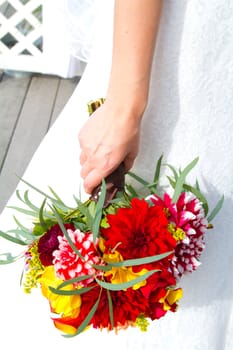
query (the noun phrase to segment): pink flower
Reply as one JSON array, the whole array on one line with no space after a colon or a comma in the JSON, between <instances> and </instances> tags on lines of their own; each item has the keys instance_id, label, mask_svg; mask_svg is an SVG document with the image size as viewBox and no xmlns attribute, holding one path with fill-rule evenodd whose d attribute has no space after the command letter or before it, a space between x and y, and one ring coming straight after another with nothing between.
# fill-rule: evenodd
<instances>
[{"instance_id":1,"label":"pink flower","mask_svg":"<svg viewBox=\"0 0 233 350\"><path fill-rule=\"evenodd\" d=\"M171 196L167 193L165 193L163 199L162 199L155 195L149 197L150 201L155 205L159 205L163 204L164 208L167 210L170 230L173 236L178 241L175 249L175 254L171 261L171 268L175 277L180 278L184 272L191 272L197 268L200 264L199 259L205 246L204 236L207 228L207 220L206 220L202 204L195 195L189 192L182 192L176 203L173 203Z\"/></svg>"},{"instance_id":2,"label":"pink flower","mask_svg":"<svg viewBox=\"0 0 233 350\"><path fill-rule=\"evenodd\" d=\"M70 245L68 241L65 236L58 236L59 246L57 250L53 254L54 257L53 262L57 277L63 280L67 280L73 278L77 278L86 275L93 275L93 277L88 278L88 279L78 283L81 286L85 286L89 283L94 280L94 275L96 275L96 269L91 265L101 263L101 259L93 243L93 236L90 232L84 233L78 229L74 230L69 229L67 232L72 241L84 259L81 259L75 252Z\"/></svg>"}]
</instances>

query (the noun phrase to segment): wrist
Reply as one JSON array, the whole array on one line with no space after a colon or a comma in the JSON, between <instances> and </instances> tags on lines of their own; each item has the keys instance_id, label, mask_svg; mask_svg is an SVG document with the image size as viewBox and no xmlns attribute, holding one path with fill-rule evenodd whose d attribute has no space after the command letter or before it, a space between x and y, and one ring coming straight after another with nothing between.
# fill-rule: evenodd
<instances>
[{"instance_id":1,"label":"wrist","mask_svg":"<svg viewBox=\"0 0 233 350\"><path fill-rule=\"evenodd\" d=\"M109 88L106 98L105 102L111 110L118 114L118 118L132 118L136 121L140 123L147 104L148 99L148 95L144 88L132 86L126 87L122 87L122 90L120 87L116 88Z\"/></svg>"}]
</instances>

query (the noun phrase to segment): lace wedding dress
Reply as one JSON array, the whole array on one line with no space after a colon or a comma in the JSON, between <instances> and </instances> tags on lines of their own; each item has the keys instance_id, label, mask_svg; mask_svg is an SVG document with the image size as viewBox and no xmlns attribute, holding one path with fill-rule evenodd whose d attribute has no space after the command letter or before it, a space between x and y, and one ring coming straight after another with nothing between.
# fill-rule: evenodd
<instances>
[{"instance_id":1,"label":"lace wedding dress","mask_svg":"<svg viewBox=\"0 0 233 350\"><path fill-rule=\"evenodd\" d=\"M232 116L233 104L233 39L233 2L229 0L177 0L165 1L154 59L149 103L143 119L140 153L133 170L149 179L152 175L156 161L163 152L166 161L176 166L185 166L198 155L200 159L198 165L193 173L193 178L198 177L201 187L212 206L224 192L225 198L224 206L214 222L214 229L208 231L206 248L202 257L202 265L191 275L184 276L181 284L184 292L178 311L152 323L147 333L143 333L136 329L129 329L118 334L89 330L74 338L66 339L59 334L49 317L49 307L46 299L36 290L30 295L25 295L19 285L22 262L1 267L0 311L1 344L5 344L5 350L13 349L17 347L26 349L76 349L171 350L233 350L233 222L233 154L232 150L233 134L233 120ZM88 117L86 103L90 100L105 96L111 61L111 40L113 17L113 0L103 0L98 2L98 14L95 26L95 43L88 61L87 67L79 84L60 116L39 147L25 173L23 178L44 191L50 186L69 204L73 204L72 196L79 193L81 186L79 175L79 152L77 134L81 126ZM14 229L13 211L6 208L0 216L0 230ZM12 245L8 245L4 240L0 240L1 252L12 250ZM14 194L7 205L11 206L19 204ZM39 196L30 191L30 198L41 203ZM21 221L30 226L22 214ZM19 191L25 189L22 183L18 187Z\"/></svg>"}]
</instances>

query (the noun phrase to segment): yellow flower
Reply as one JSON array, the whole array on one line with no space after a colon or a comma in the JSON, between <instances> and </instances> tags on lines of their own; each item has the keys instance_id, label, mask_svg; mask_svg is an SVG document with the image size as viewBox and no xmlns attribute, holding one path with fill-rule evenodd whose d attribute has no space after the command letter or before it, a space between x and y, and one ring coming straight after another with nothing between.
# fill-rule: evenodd
<instances>
[{"instance_id":1,"label":"yellow flower","mask_svg":"<svg viewBox=\"0 0 233 350\"><path fill-rule=\"evenodd\" d=\"M142 332L146 332L148 328L149 324L148 320L146 319L144 315L139 315L136 319L135 323L138 328L139 326L139 328Z\"/></svg>"},{"instance_id":2,"label":"yellow flower","mask_svg":"<svg viewBox=\"0 0 233 350\"><path fill-rule=\"evenodd\" d=\"M140 276L144 275L148 270L144 268L140 271L136 273L137 272L133 272L132 267L127 267L124 266L120 267L112 267L112 269L104 273L105 276L112 276L111 279L111 283L115 284L119 284L123 283L128 282L139 277ZM116 251L115 252L108 254L104 254L103 257L104 261L110 263L123 261L123 259L120 253ZM146 280L145 280L138 283L134 284L132 288L135 290L138 289L143 286L147 284Z\"/></svg>"},{"instance_id":3,"label":"yellow flower","mask_svg":"<svg viewBox=\"0 0 233 350\"><path fill-rule=\"evenodd\" d=\"M55 327L62 332L66 334L68 334L72 335L76 333L77 329L74 327L70 325L64 324L60 322L57 322L55 319L54 323Z\"/></svg>"},{"instance_id":4,"label":"yellow flower","mask_svg":"<svg viewBox=\"0 0 233 350\"><path fill-rule=\"evenodd\" d=\"M49 287L57 288L63 281L56 277L53 265L46 267L42 276L39 280L39 282L41 285L41 289L42 293L49 301L52 309L54 313L60 314L64 317L70 317L74 318L78 316L80 311L81 303L81 295L58 295L52 292ZM63 288L63 290L73 290L74 288L71 284Z\"/></svg>"},{"instance_id":5,"label":"yellow flower","mask_svg":"<svg viewBox=\"0 0 233 350\"><path fill-rule=\"evenodd\" d=\"M159 302L163 304L163 309L166 311L170 310L176 302L180 300L182 297L182 290L183 289L179 288L175 290L169 289L167 292L164 297L159 300Z\"/></svg>"},{"instance_id":6,"label":"yellow flower","mask_svg":"<svg viewBox=\"0 0 233 350\"><path fill-rule=\"evenodd\" d=\"M24 280L23 284L25 293L31 293L32 288L37 288L38 284L38 280L41 276L43 274L44 268L40 261L39 255L38 252L38 245L36 241L29 249L28 252L29 256L26 261L27 264L27 268L26 272L24 276Z\"/></svg>"},{"instance_id":7,"label":"yellow flower","mask_svg":"<svg viewBox=\"0 0 233 350\"><path fill-rule=\"evenodd\" d=\"M176 228L174 224L170 223L169 225L168 223L168 229L171 234L172 234L173 238L177 241L182 241L186 236L185 230L184 232L181 228Z\"/></svg>"}]
</instances>

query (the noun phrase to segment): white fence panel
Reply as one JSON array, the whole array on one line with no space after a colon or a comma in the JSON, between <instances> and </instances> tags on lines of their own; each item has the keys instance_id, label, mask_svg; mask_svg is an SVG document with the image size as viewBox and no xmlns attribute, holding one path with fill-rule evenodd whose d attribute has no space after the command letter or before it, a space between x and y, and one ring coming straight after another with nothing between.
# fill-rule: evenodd
<instances>
[{"instance_id":1,"label":"white fence panel","mask_svg":"<svg viewBox=\"0 0 233 350\"><path fill-rule=\"evenodd\" d=\"M52 0L0 0L0 69L5 70L10 70L36 72L50 74L54 74L66 77L82 74L85 65L70 56L69 50L65 34L65 23L61 7L56 8L56 1Z\"/></svg>"}]
</instances>

